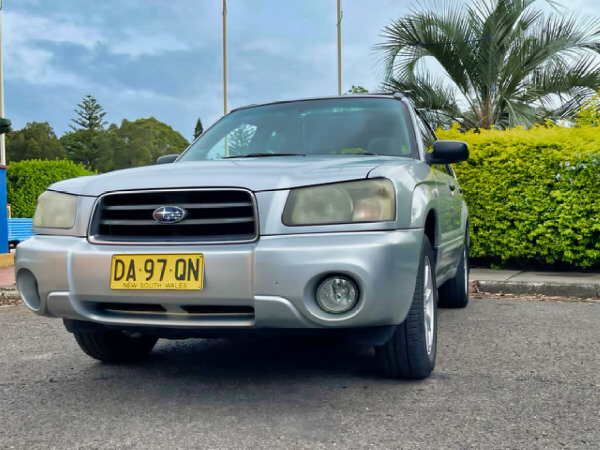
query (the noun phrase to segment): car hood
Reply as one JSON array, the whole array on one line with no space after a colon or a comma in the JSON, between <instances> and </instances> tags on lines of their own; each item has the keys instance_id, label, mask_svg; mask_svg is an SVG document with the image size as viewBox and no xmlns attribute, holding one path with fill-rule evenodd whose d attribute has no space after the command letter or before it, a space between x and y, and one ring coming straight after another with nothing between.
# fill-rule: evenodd
<instances>
[{"instance_id":1,"label":"car hood","mask_svg":"<svg viewBox=\"0 0 600 450\"><path fill-rule=\"evenodd\" d=\"M321 156L299 157L276 157L177 163L120 170L100 175L81 177L54 183L49 189L79 195L96 196L113 191L173 188L214 187L240 187L255 191L286 189L301 186L366 178L371 171L382 164L397 163L407 163L414 160L406 158L363 155L365 156Z\"/></svg>"}]
</instances>

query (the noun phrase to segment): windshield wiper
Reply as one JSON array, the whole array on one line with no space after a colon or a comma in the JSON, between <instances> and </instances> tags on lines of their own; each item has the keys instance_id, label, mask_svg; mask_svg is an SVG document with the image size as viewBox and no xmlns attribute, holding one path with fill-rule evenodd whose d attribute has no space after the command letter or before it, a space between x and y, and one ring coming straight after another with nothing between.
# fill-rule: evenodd
<instances>
[{"instance_id":1,"label":"windshield wiper","mask_svg":"<svg viewBox=\"0 0 600 450\"><path fill-rule=\"evenodd\" d=\"M243 158L264 157L268 157L291 156L306 156L306 154L298 153L248 153L250 154L240 155L225 156L221 159Z\"/></svg>"}]
</instances>

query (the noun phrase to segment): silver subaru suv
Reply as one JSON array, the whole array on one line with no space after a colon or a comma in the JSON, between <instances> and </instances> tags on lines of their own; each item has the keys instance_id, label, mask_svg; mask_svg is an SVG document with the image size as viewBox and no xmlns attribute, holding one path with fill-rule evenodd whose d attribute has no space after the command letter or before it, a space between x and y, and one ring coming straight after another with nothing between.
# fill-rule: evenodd
<instances>
[{"instance_id":1,"label":"silver subaru suv","mask_svg":"<svg viewBox=\"0 0 600 450\"><path fill-rule=\"evenodd\" d=\"M157 165L71 179L53 184L39 198L34 220L34 236L17 246L15 271L18 289L26 305L38 315L61 318L84 352L101 361L124 362L147 355L159 338L227 337L245 333L316 333L324 339L341 337L348 342L373 345L384 375L410 379L427 377L435 366L437 336L437 306L464 307L468 301L468 212L451 164L469 157L465 142L437 140L432 130L403 94L350 96L289 101L239 108L221 119L191 144L183 154L162 156Z\"/></svg>"}]
</instances>

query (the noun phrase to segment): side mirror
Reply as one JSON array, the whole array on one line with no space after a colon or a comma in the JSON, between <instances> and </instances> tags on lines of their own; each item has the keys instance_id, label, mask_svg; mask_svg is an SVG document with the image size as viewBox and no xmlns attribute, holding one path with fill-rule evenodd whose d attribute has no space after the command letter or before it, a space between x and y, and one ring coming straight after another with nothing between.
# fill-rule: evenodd
<instances>
[{"instance_id":1,"label":"side mirror","mask_svg":"<svg viewBox=\"0 0 600 450\"><path fill-rule=\"evenodd\" d=\"M429 155L429 163L434 164L449 164L467 160L469 156L468 144L462 141L442 140L434 142L433 151Z\"/></svg>"},{"instance_id":2,"label":"side mirror","mask_svg":"<svg viewBox=\"0 0 600 450\"><path fill-rule=\"evenodd\" d=\"M181 155L177 154L171 154L167 155L161 156L157 158L156 164L168 164L173 162Z\"/></svg>"}]
</instances>

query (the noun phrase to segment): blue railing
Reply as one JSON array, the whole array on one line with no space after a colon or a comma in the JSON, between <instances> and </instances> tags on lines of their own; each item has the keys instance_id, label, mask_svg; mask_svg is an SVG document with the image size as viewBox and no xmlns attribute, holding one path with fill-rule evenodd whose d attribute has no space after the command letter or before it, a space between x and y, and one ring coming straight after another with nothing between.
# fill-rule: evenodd
<instances>
[{"instance_id":1,"label":"blue railing","mask_svg":"<svg viewBox=\"0 0 600 450\"><path fill-rule=\"evenodd\" d=\"M8 242L12 244L16 244L32 236L33 235L32 230L33 218L8 218Z\"/></svg>"}]
</instances>

